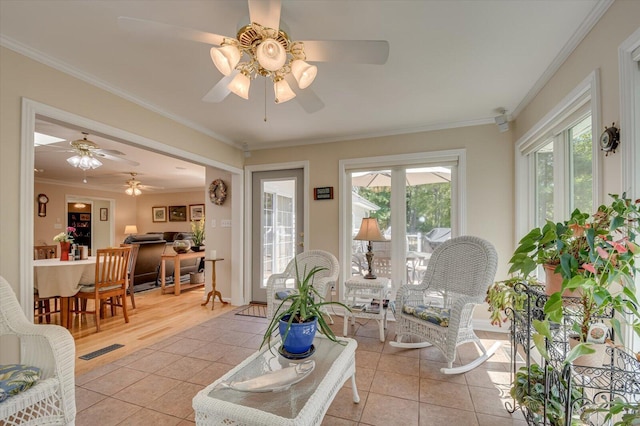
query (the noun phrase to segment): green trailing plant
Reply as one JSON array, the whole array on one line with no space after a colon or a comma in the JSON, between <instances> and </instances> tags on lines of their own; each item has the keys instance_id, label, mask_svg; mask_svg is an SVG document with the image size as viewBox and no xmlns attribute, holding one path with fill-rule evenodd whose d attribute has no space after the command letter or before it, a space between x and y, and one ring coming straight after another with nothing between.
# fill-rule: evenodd
<instances>
[{"instance_id":1,"label":"green trailing plant","mask_svg":"<svg viewBox=\"0 0 640 426\"><path fill-rule=\"evenodd\" d=\"M546 401L546 418L550 425L555 426L560 426L565 425L565 419L566 415L564 402L562 401L561 396L566 394L566 384L562 380L554 381L549 386L549 393L545 393L545 383L546 379L544 369L536 364L532 364L528 370L527 367L521 367L517 373L510 391L511 397L519 404L527 408L541 422L547 424L543 420L544 410ZM578 400L582 397L581 389L573 387L571 391L571 403ZM547 366L549 375L553 373L554 369L550 366ZM571 424L583 424L576 419L572 419Z\"/></svg>"},{"instance_id":2,"label":"green trailing plant","mask_svg":"<svg viewBox=\"0 0 640 426\"><path fill-rule=\"evenodd\" d=\"M524 303L527 298L526 293L516 291L514 288L517 284L522 283L532 287L540 287L544 286L534 277L524 278L516 276L506 280L494 282L489 288L485 300L489 306L491 324L500 326L509 319L507 310L520 311L524 309Z\"/></svg>"},{"instance_id":3,"label":"green trailing plant","mask_svg":"<svg viewBox=\"0 0 640 426\"><path fill-rule=\"evenodd\" d=\"M296 281L296 291L284 298L276 310L264 334L260 349L266 344L269 345L274 335L279 329L279 324L281 319L288 317L288 321L285 333L281 339L285 341L289 333L291 326L294 322L299 323L310 322L317 318L318 327L321 333L334 342L340 343L324 318L322 312L323 306L334 305L339 306L350 312L350 309L345 305L339 302L329 301L324 301L323 295L320 295L313 285L314 276L319 272L328 269L324 267L313 267L308 273L305 266L302 276L300 275L297 262L295 263Z\"/></svg>"}]
</instances>

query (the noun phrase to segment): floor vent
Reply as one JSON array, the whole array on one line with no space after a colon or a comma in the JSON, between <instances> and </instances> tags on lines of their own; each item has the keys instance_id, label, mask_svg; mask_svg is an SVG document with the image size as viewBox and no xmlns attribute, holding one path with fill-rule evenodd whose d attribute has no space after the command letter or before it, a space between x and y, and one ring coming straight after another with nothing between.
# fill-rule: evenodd
<instances>
[{"instance_id":1,"label":"floor vent","mask_svg":"<svg viewBox=\"0 0 640 426\"><path fill-rule=\"evenodd\" d=\"M98 350L81 356L78 358L85 360L90 360L97 357L117 349L122 347L125 345L119 344L114 344Z\"/></svg>"}]
</instances>

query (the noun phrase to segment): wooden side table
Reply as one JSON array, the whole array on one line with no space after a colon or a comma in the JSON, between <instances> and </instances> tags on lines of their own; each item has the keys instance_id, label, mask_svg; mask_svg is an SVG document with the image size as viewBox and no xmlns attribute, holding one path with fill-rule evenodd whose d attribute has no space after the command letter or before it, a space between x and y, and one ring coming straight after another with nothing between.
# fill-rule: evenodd
<instances>
[{"instance_id":1,"label":"wooden side table","mask_svg":"<svg viewBox=\"0 0 640 426\"><path fill-rule=\"evenodd\" d=\"M166 253L161 255L161 268L160 272L161 284L161 293L164 294L167 292L165 287L166 283L166 261L174 261L174 285L173 292L176 296L180 294L181 290L180 273L180 264L181 260L199 258L204 258L205 256L204 252L197 252L189 251L185 253L176 254ZM185 284L184 288L187 289L201 284L202 283L193 285Z\"/></svg>"},{"instance_id":2,"label":"wooden side table","mask_svg":"<svg viewBox=\"0 0 640 426\"><path fill-rule=\"evenodd\" d=\"M214 309L215 301L215 297L217 296L222 304L227 304L228 302L223 301L221 296L221 292L216 290L216 262L224 260L223 258L217 258L215 259L204 259L206 263L206 261L212 262L212 289L207 295L206 301L200 306L206 306L211 298L213 297L212 304L212 310Z\"/></svg>"},{"instance_id":3,"label":"wooden side table","mask_svg":"<svg viewBox=\"0 0 640 426\"><path fill-rule=\"evenodd\" d=\"M345 282L345 303L349 307L366 300L365 307L374 299L378 299L379 303L377 312L367 311L366 308L362 311L354 310L351 313L345 310L344 315L344 323L343 336L347 336L349 319L353 320L351 325L355 325L355 318L373 319L378 321L380 334L380 341L385 342L384 330L386 326L387 308L384 307L384 300L388 297L390 288L390 281L388 278L380 277L373 279L366 279L362 276L354 276Z\"/></svg>"}]
</instances>

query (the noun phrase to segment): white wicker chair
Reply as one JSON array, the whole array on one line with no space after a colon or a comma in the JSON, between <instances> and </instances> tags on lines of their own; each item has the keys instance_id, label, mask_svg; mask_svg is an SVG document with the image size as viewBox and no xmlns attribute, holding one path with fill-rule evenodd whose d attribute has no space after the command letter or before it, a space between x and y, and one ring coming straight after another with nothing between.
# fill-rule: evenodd
<instances>
[{"instance_id":1,"label":"white wicker chair","mask_svg":"<svg viewBox=\"0 0 640 426\"><path fill-rule=\"evenodd\" d=\"M328 268L315 274L313 284L314 288L326 299L332 287L336 285L339 272L339 265L337 260L334 255L328 252L320 250L311 250L299 254L289 262L284 272L277 274L273 274L268 278L267 285L267 319L271 319L283 300L276 299L276 292L287 289L295 289L296 275L296 260L298 264L298 270L301 275L306 271L310 271L314 266ZM323 311L329 315L330 321L333 325L333 321L327 310Z\"/></svg>"},{"instance_id":2,"label":"white wicker chair","mask_svg":"<svg viewBox=\"0 0 640 426\"><path fill-rule=\"evenodd\" d=\"M74 425L76 415L74 369L75 355L75 343L68 330L58 325L35 325L27 320L8 282L0 275L0 335L17 335L20 341L21 353L19 363L41 368L41 380L30 389L10 397L0 404L0 424L9 426L18 425Z\"/></svg>"},{"instance_id":3,"label":"white wicker chair","mask_svg":"<svg viewBox=\"0 0 640 426\"><path fill-rule=\"evenodd\" d=\"M472 316L475 305L483 303L488 287L494 280L498 262L496 250L489 242L473 236L460 236L447 241L438 246L433 253L421 285L404 285L398 291L395 304L396 332L396 342L389 342L392 346L406 348L424 347L434 345L442 351L448 363L448 367L440 370L446 374L459 374L475 368L493 355L499 346L499 341L487 351L472 329ZM469 364L453 368L457 346L467 342L474 342L481 350L483 354ZM445 309L443 317L449 314L448 323L440 325L425 319L426 313L420 318L410 312L425 306ZM402 343L403 337L416 337L421 341L416 343Z\"/></svg>"}]
</instances>

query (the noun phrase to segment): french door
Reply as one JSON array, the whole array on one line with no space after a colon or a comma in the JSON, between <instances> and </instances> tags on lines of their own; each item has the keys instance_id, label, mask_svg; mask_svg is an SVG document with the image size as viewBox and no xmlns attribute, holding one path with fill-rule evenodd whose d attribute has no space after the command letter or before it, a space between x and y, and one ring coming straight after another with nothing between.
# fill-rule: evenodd
<instances>
[{"instance_id":1,"label":"french door","mask_svg":"<svg viewBox=\"0 0 640 426\"><path fill-rule=\"evenodd\" d=\"M266 283L271 274L282 272L293 257L304 250L303 240L304 236L304 176L303 169L293 169L289 170L252 172L252 235L251 302L266 303Z\"/></svg>"}]
</instances>

